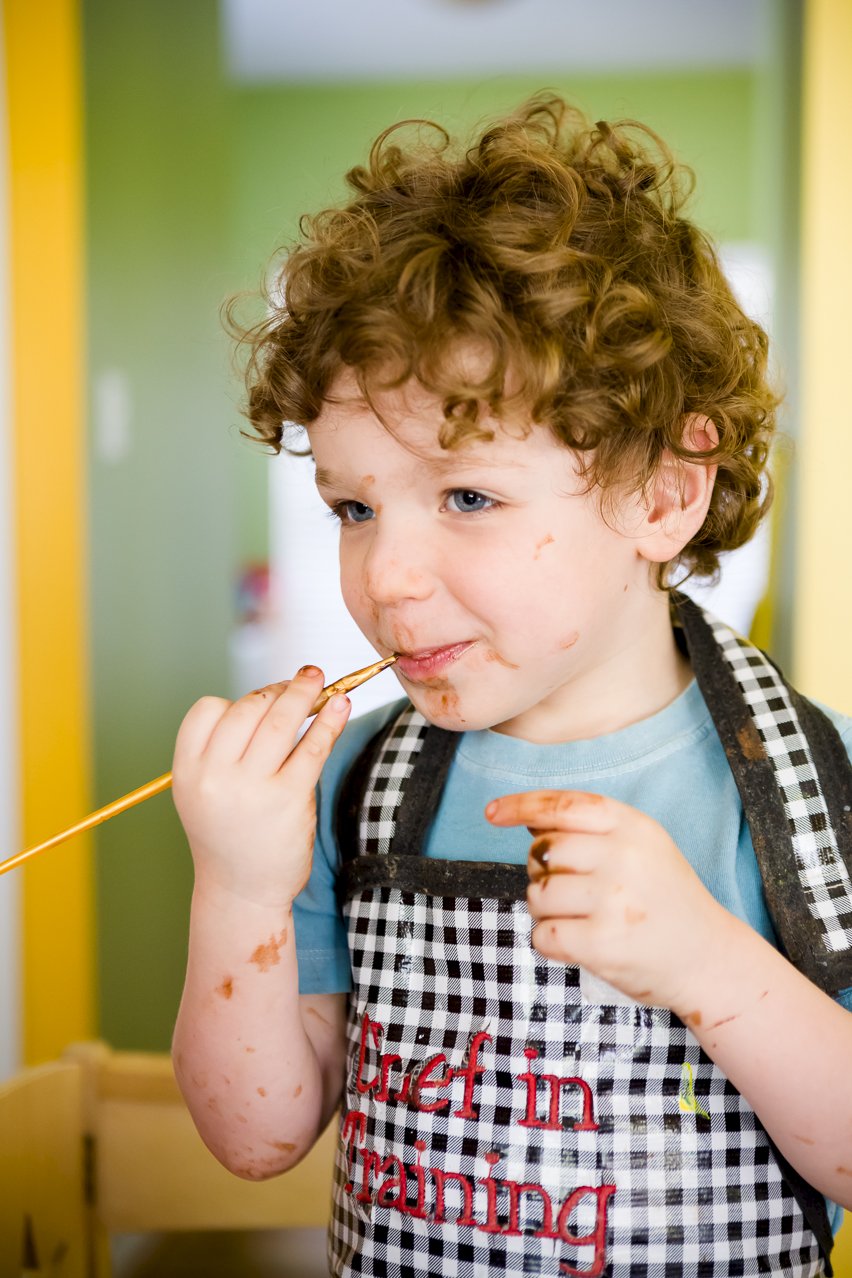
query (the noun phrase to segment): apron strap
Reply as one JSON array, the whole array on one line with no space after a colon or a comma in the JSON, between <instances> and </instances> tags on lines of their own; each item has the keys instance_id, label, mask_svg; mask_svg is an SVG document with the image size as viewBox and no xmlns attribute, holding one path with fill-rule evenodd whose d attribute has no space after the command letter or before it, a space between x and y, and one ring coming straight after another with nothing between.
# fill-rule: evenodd
<instances>
[{"instance_id":1,"label":"apron strap","mask_svg":"<svg viewBox=\"0 0 852 1278\"><path fill-rule=\"evenodd\" d=\"M345 867L363 853L360 844L360 827L365 795L384 740L393 725L383 725L358 756L344 777L337 796L335 807L335 833L341 865Z\"/></svg>"},{"instance_id":2,"label":"apron strap","mask_svg":"<svg viewBox=\"0 0 852 1278\"><path fill-rule=\"evenodd\" d=\"M691 665L713 719L742 800L760 870L768 908L783 953L815 984L831 995L852 985L852 770L840 737L826 716L792 689L767 656L722 624L708 619L698 605L682 594L674 593L671 600L686 639Z\"/></svg>"},{"instance_id":3,"label":"apron strap","mask_svg":"<svg viewBox=\"0 0 852 1278\"><path fill-rule=\"evenodd\" d=\"M413 772L406 782L406 801L397 808L389 855L421 856L428 830L435 817L446 780L461 734L429 725L421 746L414 758Z\"/></svg>"}]
</instances>

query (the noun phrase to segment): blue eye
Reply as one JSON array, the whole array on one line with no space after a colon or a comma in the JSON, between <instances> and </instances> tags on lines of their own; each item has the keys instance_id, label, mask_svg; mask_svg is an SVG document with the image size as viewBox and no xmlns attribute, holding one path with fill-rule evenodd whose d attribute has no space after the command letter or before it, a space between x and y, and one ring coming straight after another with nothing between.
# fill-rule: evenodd
<instances>
[{"instance_id":1,"label":"blue eye","mask_svg":"<svg viewBox=\"0 0 852 1278\"><path fill-rule=\"evenodd\" d=\"M452 508L461 513L475 513L488 509L497 504L494 500L475 490L454 489L449 492L447 496L448 503L453 503Z\"/></svg>"},{"instance_id":2,"label":"blue eye","mask_svg":"<svg viewBox=\"0 0 852 1278\"><path fill-rule=\"evenodd\" d=\"M354 500L341 502L335 505L330 513L337 518L344 524L358 524L367 522L374 517L374 510L365 504Z\"/></svg>"},{"instance_id":3,"label":"blue eye","mask_svg":"<svg viewBox=\"0 0 852 1278\"><path fill-rule=\"evenodd\" d=\"M373 507L364 505L364 501L342 501L336 508L337 513L345 524L367 524L369 520L373 518Z\"/></svg>"}]
</instances>

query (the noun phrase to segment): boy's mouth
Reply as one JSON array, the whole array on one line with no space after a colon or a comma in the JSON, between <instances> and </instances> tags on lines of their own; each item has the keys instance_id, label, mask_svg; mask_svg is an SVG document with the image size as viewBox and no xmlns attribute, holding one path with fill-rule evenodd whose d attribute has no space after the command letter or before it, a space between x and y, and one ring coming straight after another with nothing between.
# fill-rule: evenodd
<instances>
[{"instance_id":1,"label":"boy's mouth","mask_svg":"<svg viewBox=\"0 0 852 1278\"><path fill-rule=\"evenodd\" d=\"M401 653L394 668L401 673L408 681L417 682L431 678L438 674L470 648L475 641L465 641L460 643L435 648L418 650L411 653Z\"/></svg>"}]
</instances>

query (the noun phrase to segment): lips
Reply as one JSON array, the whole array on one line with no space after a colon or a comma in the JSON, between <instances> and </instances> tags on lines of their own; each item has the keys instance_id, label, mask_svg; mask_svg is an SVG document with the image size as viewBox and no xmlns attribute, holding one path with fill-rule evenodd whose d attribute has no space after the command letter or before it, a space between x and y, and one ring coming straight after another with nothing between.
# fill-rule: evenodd
<instances>
[{"instance_id":1,"label":"lips","mask_svg":"<svg viewBox=\"0 0 852 1278\"><path fill-rule=\"evenodd\" d=\"M463 642L434 648L418 650L414 652L400 655L394 667L408 680L417 682L434 677L442 673L467 650L472 646L474 641Z\"/></svg>"}]
</instances>

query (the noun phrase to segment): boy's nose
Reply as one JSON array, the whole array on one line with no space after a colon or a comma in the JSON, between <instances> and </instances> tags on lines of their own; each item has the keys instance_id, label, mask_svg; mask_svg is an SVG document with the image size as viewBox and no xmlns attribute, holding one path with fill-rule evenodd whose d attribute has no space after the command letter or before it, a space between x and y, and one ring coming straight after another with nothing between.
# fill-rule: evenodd
<instances>
[{"instance_id":1,"label":"boy's nose","mask_svg":"<svg viewBox=\"0 0 852 1278\"><path fill-rule=\"evenodd\" d=\"M434 586L433 576L426 563L423 544L417 545L417 537L381 534L374 538L364 564L364 587L368 595L375 603L387 606L408 599L425 599L431 594Z\"/></svg>"}]
</instances>

